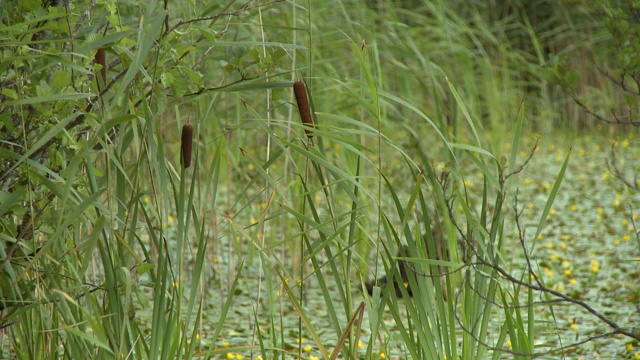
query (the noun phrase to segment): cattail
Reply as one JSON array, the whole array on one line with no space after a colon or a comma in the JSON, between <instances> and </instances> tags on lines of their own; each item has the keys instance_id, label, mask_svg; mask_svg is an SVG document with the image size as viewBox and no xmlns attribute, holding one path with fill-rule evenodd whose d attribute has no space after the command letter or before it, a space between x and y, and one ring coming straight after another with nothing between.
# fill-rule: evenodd
<instances>
[{"instance_id":1,"label":"cattail","mask_svg":"<svg viewBox=\"0 0 640 360\"><path fill-rule=\"evenodd\" d=\"M100 47L97 51L94 59L95 63L100 64L101 66L100 74L102 78L102 85L106 84L106 74L107 70L106 63L106 58L105 49ZM100 84L98 81L98 85L100 86Z\"/></svg>"},{"instance_id":2,"label":"cattail","mask_svg":"<svg viewBox=\"0 0 640 360\"><path fill-rule=\"evenodd\" d=\"M307 137L312 138L313 134L311 128L315 127L311 115L310 108L307 96L306 89L304 82L300 81L296 81L293 85L294 92L299 110L302 123L307 126L304 130Z\"/></svg>"},{"instance_id":3,"label":"cattail","mask_svg":"<svg viewBox=\"0 0 640 360\"><path fill-rule=\"evenodd\" d=\"M193 126L190 124L185 124L182 129L181 146L181 162L185 169L190 167L191 162L192 147L193 135Z\"/></svg>"}]
</instances>

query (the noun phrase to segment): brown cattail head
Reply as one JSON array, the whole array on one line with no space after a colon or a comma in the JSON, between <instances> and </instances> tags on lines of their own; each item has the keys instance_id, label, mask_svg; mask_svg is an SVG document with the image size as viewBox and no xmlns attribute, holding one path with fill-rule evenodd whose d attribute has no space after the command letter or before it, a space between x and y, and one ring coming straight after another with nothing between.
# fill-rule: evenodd
<instances>
[{"instance_id":1,"label":"brown cattail head","mask_svg":"<svg viewBox=\"0 0 640 360\"><path fill-rule=\"evenodd\" d=\"M100 74L102 79L102 85L106 84L106 74L107 70L106 63L106 58L105 49L100 47L97 51L94 59L95 63L100 64L101 66ZM100 83L98 80L98 85L100 88Z\"/></svg>"},{"instance_id":2,"label":"brown cattail head","mask_svg":"<svg viewBox=\"0 0 640 360\"><path fill-rule=\"evenodd\" d=\"M307 137L312 138L313 134L311 129L314 125L311 115L309 103L304 82L300 81L296 81L293 85L294 92L299 110L302 123L307 126L304 130Z\"/></svg>"},{"instance_id":3,"label":"brown cattail head","mask_svg":"<svg viewBox=\"0 0 640 360\"><path fill-rule=\"evenodd\" d=\"M192 147L193 135L193 126L190 124L185 124L182 129L181 146L181 162L185 169L190 167L191 162Z\"/></svg>"}]
</instances>

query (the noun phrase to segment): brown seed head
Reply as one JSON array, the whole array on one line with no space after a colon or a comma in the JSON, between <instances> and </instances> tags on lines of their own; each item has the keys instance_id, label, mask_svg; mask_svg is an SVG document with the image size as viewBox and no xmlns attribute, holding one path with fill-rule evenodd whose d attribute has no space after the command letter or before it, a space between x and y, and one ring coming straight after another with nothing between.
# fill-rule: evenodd
<instances>
[{"instance_id":1,"label":"brown seed head","mask_svg":"<svg viewBox=\"0 0 640 360\"><path fill-rule=\"evenodd\" d=\"M105 49L103 48L99 48L96 53L94 59L95 63L100 64L101 66L100 74L102 79L102 84L106 84L106 73L107 69L106 64L106 58Z\"/></svg>"},{"instance_id":2,"label":"brown seed head","mask_svg":"<svg viewBox=\"0 0 640 360\"><path fill-rule=\"evenodd\" d=\"M312 119L306 89L304 82L300 81L296 81L293 85L294 92L299 110L302 123L307 126L305 129L305 134L310 138L313 136L311 128L315 127Z\"/></svg>"},{"instance_id":3,"label":"brown seed head","mask_svg":"<svg viewBox=\"0 0 640 360\"><path fill-rule=\"evenodd\" d=\"M181 162L185 169L190 167L191 162L192 147L193 135L193 126L190 124L185 124L182 129L181 148Z\"/></svg>"}]
</instances>

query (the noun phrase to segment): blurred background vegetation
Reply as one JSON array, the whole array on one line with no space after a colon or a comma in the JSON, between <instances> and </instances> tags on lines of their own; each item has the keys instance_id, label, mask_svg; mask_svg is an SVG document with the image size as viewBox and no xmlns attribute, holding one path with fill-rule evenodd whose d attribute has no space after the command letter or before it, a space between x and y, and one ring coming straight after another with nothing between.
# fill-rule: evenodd
<instances>
[{"instance_id":1,"label":"blurred background vegetation","mask_svg":"<svg viewBox=\"0 0 640 360\"><path fill-rule=\"evenodd\" d=\"M640 14L636 1L492 1L344 0L328 2L260 0L132 2L126 1L4 0L0 10L0 358L34 359L303 358L403 358L448 359L562 357L640 358L636 318L639 301L636 213L637 114ZM315 126L302 125L291 85L304 81ZM371 287L373 298L362 293L368 280L384 275L410 287L413 299L401 288ZM184 126L193 126L193 154L190 168L181 159ZM394 263L402 257L413 275L402 277ZM396 253L406 243L408 253Z\"/></svg>"}]
</instances>

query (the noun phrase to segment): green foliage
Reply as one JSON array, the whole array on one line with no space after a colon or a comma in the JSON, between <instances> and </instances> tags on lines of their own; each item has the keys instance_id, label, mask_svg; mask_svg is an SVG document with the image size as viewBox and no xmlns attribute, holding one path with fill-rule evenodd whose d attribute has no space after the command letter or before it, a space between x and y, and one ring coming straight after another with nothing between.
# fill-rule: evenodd
<instances>
[{"instance_id":1,"label":"green foliage","mask_svg":"<svg viewBox=\"0 0 640 360\"><path fill-rule=\"evenodd\" d=\"M195 330L202 314L202 277L208 240L203 231L207 217L196 213L195 183L186 182L186 171L176 171L167 157L161 120L168 109L194 101L200 95L255 78L254 89L262 87L267 71L272 78L287 60L279 49L269 51L267 56L259 56L256 39L244 36L239 23L216 25L222 13L192 20L191 13L202 13L202 9L173 4L167 9L154 2L139 5L113 1L47 4L36 0L4 3L1 11L2 56L0 62L0 125L2 137L0 182L1 186L0 299L0 325L11 334L11 345L2 347L3 356L22 358L120 358L134 353L136 358L173 358L194 353ZM234 73L225 74L225 67L201 61L204 53L215 47L219 58L237 62L238 57L224 50L238 46L247 47L245 60L235 63ZM230 19L244 14L254 18L259 7L233 7L231 1L222 11ZM209 179L218 179L221 150L217 148L207 171ZM185 263L184 251L193 244L197 247L195 268ZM151 323L139 323L136 313L152 310ZM178 218L176 231L168 232L166 223L168 218ZM235 41L225 41L227 32L235 33ZM186 121L177 114L168 117L180 123ZM181 300L186 294L189 301L183 310ZM104 50L106 62L95 55ZM208 194L216 196L216 182ZM101 79L100 70L106 70L106 79ZM138 300L149 295L152 302ZM204 34L215 33L215 37L204 38ZM156 206L149 208L152 197Z\"/></svg>"}]
</instances>

